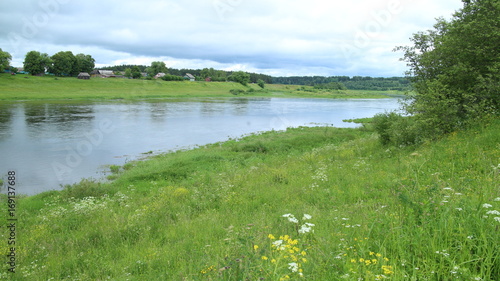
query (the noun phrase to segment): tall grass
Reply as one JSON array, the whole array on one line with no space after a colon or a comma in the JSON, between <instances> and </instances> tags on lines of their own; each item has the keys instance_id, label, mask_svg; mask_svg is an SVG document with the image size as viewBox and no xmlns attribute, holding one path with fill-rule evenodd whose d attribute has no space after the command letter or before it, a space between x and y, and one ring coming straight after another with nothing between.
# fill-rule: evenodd
<instances>
[{"instance_id":1,"label":"tall grass","mask_svg":"<svg viewBox=\"0 0 500 281\"><path fill-rule=\"evenodd\" d=\"M500 120L486 126L454 134L438 142L403 148L382 146L374 133L366 128L342 129L327 127L289 129L285 132L270 132L206 146L197 149L156 156L147 161L131 163L112 183L102 184L85 181L62 192L50 192L20 199L19 215L21 219L19 231L18 269L14 275L3 270L0 276L6 280L301 280L497 280L500 275L500 192L499 188L500 152ZM6 252L6 243L0 243L1 251ZM7 241L3 231L1 241Z\"/></svg>"}]
</instances>

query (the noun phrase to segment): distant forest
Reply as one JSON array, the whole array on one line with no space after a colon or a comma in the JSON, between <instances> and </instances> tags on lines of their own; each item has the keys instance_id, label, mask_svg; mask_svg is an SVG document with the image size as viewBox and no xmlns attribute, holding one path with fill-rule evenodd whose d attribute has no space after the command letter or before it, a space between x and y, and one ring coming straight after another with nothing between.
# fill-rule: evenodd
<instances>
[{"instance_id":1,"label":"distant forest","mask_svg":"<svg viewBox=\"0 0 500 281\"><path fill-rule=\"evenodd\" d=\"M279 84L304 85L317 86L323 84L337 84L344 85L346 89L357 90L379 90L383 91L392 90L406 91L411 89L410 83L405 77L392 77L388 78L378 77L368 77L356 76L352 77L346 76L333 76L329 77L321 76L294 76L290 77L273 77L273 83Z\"/></svg>"},{"instance_id":2,"label":"distant forest","mask_svg":"<svg viewBox=\"0 0 500 281\"><path fill-rule=\"evenodd\" d=\"M248 73L250 76L250 83L256 83L261 80L268 84L278 84L301 85L315 86L317 88L331 88L332 84L339 89L362 90L377 90L384 91L393 90L406 91L411 89L410 83L405 77L391 77L387 78L379 77L368 77L356 76L352 77L346 76L332 76L328 77L322 76L303 76L281 77L273 77L269 75L254 73ZM232 71L214 70L213 68L197 69L180 69L168 68L168 75L184 76L187 72L193 75L199 80L203 80L208 77L212 77L212 81L225 81L233 73ZM116 65L118 66L103 67L99 69L124 72L128 68L138 67L141 72L147 72L149 66L143 65Z\"/></svg>"}]
</instances>

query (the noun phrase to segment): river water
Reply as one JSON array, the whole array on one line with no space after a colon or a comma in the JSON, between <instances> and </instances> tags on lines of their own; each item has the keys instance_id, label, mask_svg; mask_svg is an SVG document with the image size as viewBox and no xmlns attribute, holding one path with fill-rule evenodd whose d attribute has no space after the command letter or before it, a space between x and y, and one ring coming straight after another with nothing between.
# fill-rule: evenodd
<instances>
[{"instance_id":1,"label":"river water","mask_svg":"<svg viewBox=\"0 0 500 281\"><path fill-rule=\"evenodd\" d=\"M10 169L17 172L16 192L30 195L53 189L61 189L62 185L78 182L83 178L101 178L105 170L109 170L108 165L122 165L128 161L138 159L148 152L157 153L180 149L222 141L255 132L273 130L283 130L288 127L326 125L332 125L336 127L354 127L353 123L343 123L342 119L370 117L378 113L399 108L398 99L362 99L350 100L316 99L260 98L195 99L191 98L147 101L37 102L1 102L0 107L0 175L5 176Z\"/></svg>"}]
</instances>

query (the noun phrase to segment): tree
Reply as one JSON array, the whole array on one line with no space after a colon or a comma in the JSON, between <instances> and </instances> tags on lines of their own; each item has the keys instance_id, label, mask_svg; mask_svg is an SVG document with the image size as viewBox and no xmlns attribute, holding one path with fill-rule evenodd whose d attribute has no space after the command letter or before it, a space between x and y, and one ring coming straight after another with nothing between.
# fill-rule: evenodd
<instances>
[{"instance_id":1,"label":"tree","mask_svg":"<svg viewBox=\"0 0 500 281\"><path fill-rule=\"evenodd\" d=\"M411 39L414 46L400 46L395 49L405 52L403 59L410 68L407 74L416 92L415 96L410 98L405 106L405 110L414 116L421 126L423 131L431 135L437 135L453 131L467 123L471 120L489 114L498 114L500 103L500 52L498 46L500 39L500 3L496 0L463 0L463 8L455 13L450 22L440 18L431 31L415 33Z\"/></svg>"},{"instance_id":2,"label":"tree","mask_svg":"<svg viewBox=\"0 0 500 281\"><path fill-rule=\"evenodd\" d=\"M55 54L51 57L53 63L49 70L51 72L58 76L69 75L74 75L76 71L77 67L75 69L76 63L77 65L77 60L71 51L62 51Z\"/></svg>"},{"instance_id":3,"label":"tree","mask_svg":"<svg viewBox=\"0 0 500 281\"><path fill-rule=\"evenodd\" d=\"M132 76L132 72L130 68L126 68L128 69L125 69L124 76L128 78L131 78Z\"/></svg>"},{"instance_id":4,"label":"tree","mask_svg":"<svg viewBox=\"0 0 500 281\"><path fill-rule=\"evenodd\" d=\"M258 86L259 85L263 90L265 86L265 82L261 79L260 78L257 82Z\"/></svg>"},{"instance_id":5,"label":"tree","mask_svg":"<svg viewBox=\"0 0 500 281\"><path fill-rule=\"evenodd\" d=\"M0 72L3 72L3 70L8 69L10 64L11 59L12 59L11 55L7 52L2 51L1 47L0 49Z\"/></svg>"},{"instance_id":6,"label":"tree","mask_svg":"<svg viewBox=\"0 0 500 281\"><path fill-rule=\"evenodd\" d=\"M95 61L92 57L91 55L87 55L80 53L75 56L76 60L76 63L74 68L72 72L73 75L77 75L81 72L87 72L89 73L94 69L95 65Z\"/></svg>"},{"instance_id":7,"label":"tree","mask_svg":"<svg viewBox=\"0 0 500 281\"><path fill-rule=\"evenodd\" d=\"M46 70L50 67L51 63L51 59L48 54L44 53L41 53L37 51L31 51L26 54L25 59L23 63L24 67L24 71L28 72L32 75L44 74Z\"/></svg>"},{"instance_id":8,"label":"tree","mask_svg":"<svg viewBox=\"0 0 500 281\"><path fill-rule=\"evenodd\" d=\"M241 71L236 71L238 72L234 72L229 76L229 80L232 81L237 82L245 86L250 82L250 76L248 73Z\"/></svg>"},{"instance_id":9,"label":"tree","mask_svg":"<svg viewBox=\"0 0 500 281\"><path fill-rule=\"evenodd\" d=\"M131 70L131 74L133 79L137 79L142 77L142 75L140 70L138 66L133 66Z\"/></svg>"},{"instance_id":10,"label":"tree","mask_svg":"<svg viewBox=\"0 0 500 281\"><path fill-rule=\"evenodd\" d=\"M152 62L150 67L147 70L147 72L150 77L154 77L156 74L161 73L166 73L168 72L168 68L166 66L164 62L159 61L155 61L153 62Z\"/></svg>"}]
</instances>

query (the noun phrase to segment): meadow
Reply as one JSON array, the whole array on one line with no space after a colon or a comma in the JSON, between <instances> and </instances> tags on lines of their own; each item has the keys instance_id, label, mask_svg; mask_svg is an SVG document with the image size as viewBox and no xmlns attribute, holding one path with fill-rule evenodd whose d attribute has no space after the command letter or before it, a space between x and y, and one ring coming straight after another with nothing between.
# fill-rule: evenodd
<instances>
[{"instance_id":1,"label":"meadow","mask_svg":"<svg viewBox=\"0 0 500 281\"><path fill-rule=\"evenodd\" d=\"M369 124L355 129L324 127L302 127L261 133L193 149L154 156L146 161L130 162L121 167L113 166L112 181L103 184L88 179L59 191L47 192L33 196L17 198L17 273L9 273L7 264L2 262L0 279L5 280L499 280L500 272L500 144L500 120L493 120L464 131L454 133L440 140L413 147L382 146ZM3 230L0 239L0 251L6 254L8 233ZM6 221L6 210L1 212L1 221Z\"/></svg>"},{"instance_id":2,"label":"meadow","mask_svg":"<svg viewBox=\"0 0 500 281\"><path fill-rule=\"evenodd\" d=\"M255 84L250 84L246 87L238 83L232 82L206 82L172 81L111 78L92 78L88 80L80 80L74 77L55 77L51 76L39 77L27 75L18 75L0 74L0 100L10 101L31 100L104 100L123 99L127 100L136 99L181 98L198 97L235 97L231 90L236 90L237 96L262 97L307 97L330 98L386 98L404 93L392 90L387 92L352 90L339 91L317 90L310 86L302 86L271 84L266 84L264 90Z\"/></svg>"}]
</instances>

